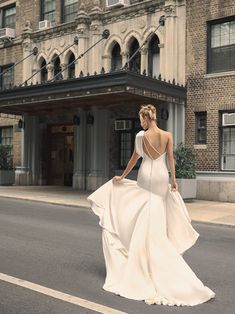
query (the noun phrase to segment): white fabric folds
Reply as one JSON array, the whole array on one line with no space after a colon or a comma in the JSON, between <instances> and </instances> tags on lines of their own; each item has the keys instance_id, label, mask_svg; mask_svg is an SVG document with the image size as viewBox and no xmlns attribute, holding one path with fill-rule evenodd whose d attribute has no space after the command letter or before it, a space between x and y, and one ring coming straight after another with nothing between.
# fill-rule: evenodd
<instances>
[{"instance_id":1,"label":"white fabric folds","mask_svg":"<svg viewBox=\"0 0 235 314\"><path fill-rule=\"evenodd\" d=\"M137 180L124 179L114 184L111 179L87 197L93 211L99 218L99 224L102 228L102 236L103 250L106 268L106 278L102 289L133 300L143 300L148 304L158 304L182 306L193 306L207 301L215 296L214 292L203 284L184 260L183 253L191 247L199 237L199 233L193 228L189 214L179 191L171 191L165 160L165 154L154 160L145 155L142 149L142 142L143 130L136 135L136 151L143 159L138 174Z\"/></svg>"}]
</instances>

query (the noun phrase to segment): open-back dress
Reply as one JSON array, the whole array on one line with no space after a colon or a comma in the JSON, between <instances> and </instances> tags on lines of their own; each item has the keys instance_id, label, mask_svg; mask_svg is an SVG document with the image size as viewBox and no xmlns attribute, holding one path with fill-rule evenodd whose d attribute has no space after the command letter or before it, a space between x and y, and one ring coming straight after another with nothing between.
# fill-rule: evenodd
<instances>
[{"instance_id":1,"label":"open-back dress","mask_svg":"<svg viewBox=\"0 0 235 314\"><path fill-rule=\"evenodd\" d=\"M158 304L184 306L193 306L207 301L215 296L214 292L202 283L183 258L183 253L194 245L199 236L198 232L193 228L189 214L179 191L172 191L169 182L169 175L166 163L166 151L153 160L143 149L143 139L145 131L141 130L136 136L135 141L136 152L142 160L138 173L137 181L125 178L115 183L111 179L87 197L93 211L99 218L99 224L102 228L102 237L103 251L106 268L106 276L103 289L129 299L138 300L143 300L148 304Z\"/></svg>"}]
</instances>

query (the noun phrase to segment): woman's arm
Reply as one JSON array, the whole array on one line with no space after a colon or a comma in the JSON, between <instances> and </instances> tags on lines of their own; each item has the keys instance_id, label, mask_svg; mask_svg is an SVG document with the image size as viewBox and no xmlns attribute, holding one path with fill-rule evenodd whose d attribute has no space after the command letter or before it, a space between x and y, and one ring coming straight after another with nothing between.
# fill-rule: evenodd
<instances>
[{"instance_id":1,"label":"woman's arm","mask_svg":"<svg viewBox=\"0 0 235 314\"><path fill-rule=\"evenodd\" d=\"M137 161L140 156L137 153L135 148L134 146L134 150L132 155L129 161L128 162L128 163L125 170L123 172L121 176L115 176L113 179L113 181L117 181L121 180L128 175L133 168L136 164Z\"/></svg>"},{"instance_id":2,"label":"woman's arm","mask_svg":"<svg viewBox=\"0 0 235 314\"><path fill-rule=\"evenodd\" d=\"M175 170L174 156L173 151L173 137L171 133L169 131L168 133L169 135L166 150L167 153L169 164L171 176L171 185L174 190L176 190L178 189L176 181Z\"/></svg>"}]
</instances>

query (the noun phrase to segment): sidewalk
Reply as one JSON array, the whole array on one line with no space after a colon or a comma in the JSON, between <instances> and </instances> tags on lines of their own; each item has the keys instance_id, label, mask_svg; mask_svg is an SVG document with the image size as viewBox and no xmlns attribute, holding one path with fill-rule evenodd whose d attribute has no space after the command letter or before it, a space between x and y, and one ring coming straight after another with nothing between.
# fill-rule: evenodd
<instances>
[{"instance_id":1,"label":"sidewalk","mask_svg":"<svg viewBox=\"0 0 235 314\"><path fill-rule=\"evenodd\" d=\"M70 187L56 186L0 186L0 197L5 197L26 200L43 202L61 205L86 208L90 211L90 208L86 198L91 192L86 192L74 190ZM185 203L192 221L220 225L230 226L235 228L235 203L221 202L201 200L196 199L192 201L186 201Z\"/></svg>"}]
</instances>

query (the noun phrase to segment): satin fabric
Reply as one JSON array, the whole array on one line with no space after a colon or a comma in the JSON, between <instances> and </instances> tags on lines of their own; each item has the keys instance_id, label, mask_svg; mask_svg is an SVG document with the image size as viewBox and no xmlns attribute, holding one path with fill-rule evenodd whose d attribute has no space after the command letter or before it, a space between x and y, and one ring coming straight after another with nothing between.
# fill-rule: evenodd
<instances>
[{"instance_id":1,"label":"satin fabric","mask_svg":"<svg viewBox=\"0 0 235 314\"><path fill-rule=\"evenodd\" d=\"M199 237L199 233L192 226L190 217L182 197L178 191L172 191L169 182L169 176L166 164L166 153L153 160L144 153L142 140L145 131L141 131L136 135L135 146L138 154L142 161L138 174L137 180L124 179L116 183L110 180L89 195L87 199L93 211L99 218L99 224L102 228L102 238L103 250L106 268L106 276L103 289L129 299L138 300L144 300L146 304L158 304L184 306L193 306L207 301L215 296L214 292L206 286L202 282L184 260L183 253L191 247Z\"/></svg>"}]
</instances>

